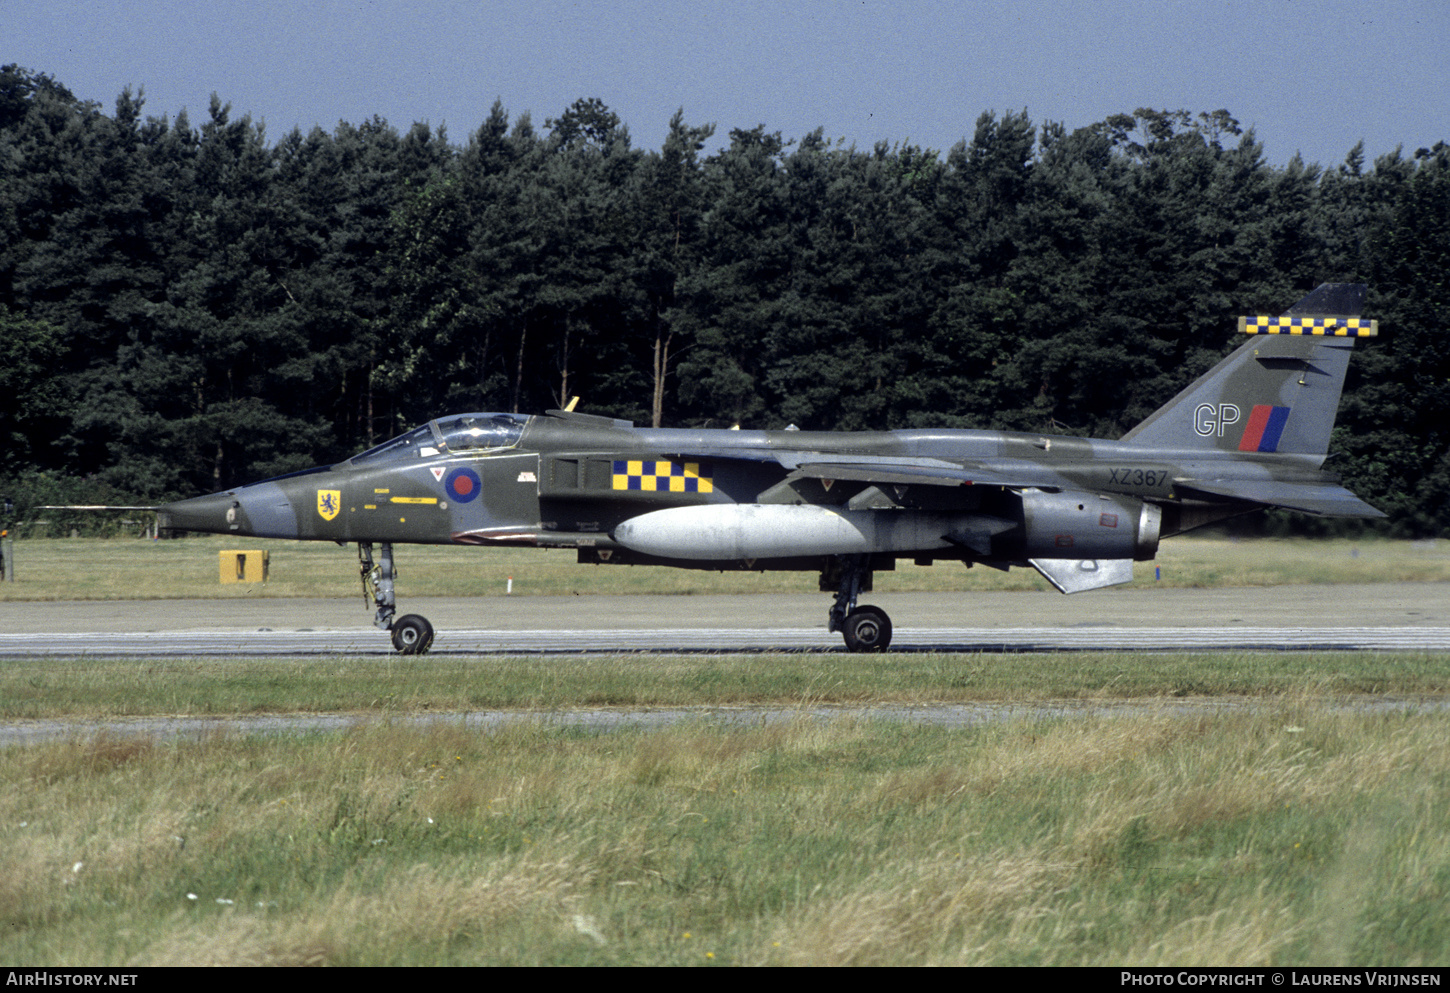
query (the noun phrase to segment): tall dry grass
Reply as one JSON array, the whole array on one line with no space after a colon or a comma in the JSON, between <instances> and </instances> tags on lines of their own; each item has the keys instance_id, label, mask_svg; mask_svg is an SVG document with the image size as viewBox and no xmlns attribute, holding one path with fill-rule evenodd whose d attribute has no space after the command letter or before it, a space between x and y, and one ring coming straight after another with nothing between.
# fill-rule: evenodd
<instances>
[{"instance_id":1,"label":"tall dry grass","mask_svg":"<svg viewBox=\"0 0 1450 993\"><path fill-rule=\"evenodd\" d=\"M16 964L1000 964L1407 964L1444 962L1450 943L1443 909L1450 872L1450 760L1443 714L1364 713L1297 699L1247 712L1017 720L965 730L805 717L736 730L698 722L662 731L597 735L527 724L492 733L375 724L344 733L158 744L103 737L0 752L0 958Z\"/></svg>"}]
</instances>

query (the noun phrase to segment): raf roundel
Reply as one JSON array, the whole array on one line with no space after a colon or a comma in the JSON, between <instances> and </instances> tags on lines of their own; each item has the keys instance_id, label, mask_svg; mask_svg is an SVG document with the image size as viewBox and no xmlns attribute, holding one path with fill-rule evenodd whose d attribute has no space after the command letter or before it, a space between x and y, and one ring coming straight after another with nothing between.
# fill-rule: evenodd
<instances>
[{"instance_id":1,"label":"raf roundel","mask_svg":"<svg viewBox=\"0 0 1450 993\"><path fill-rule=\"evenodd\" d=\"M478 497L482 487L480 476L473 470L465 467L452 469L446 476L444 482L447 493L454 499L460 503L469 503Z\"/></svg>"}]
</instances>

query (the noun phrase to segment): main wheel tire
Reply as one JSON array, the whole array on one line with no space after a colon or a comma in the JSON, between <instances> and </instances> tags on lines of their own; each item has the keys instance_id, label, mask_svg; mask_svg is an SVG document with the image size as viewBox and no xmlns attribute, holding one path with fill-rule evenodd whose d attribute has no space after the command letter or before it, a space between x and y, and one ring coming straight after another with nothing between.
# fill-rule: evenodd
<instances>
[{"instance_id":1,"label":"main wheel tire","mask_svg":"<svg viewBox=\"0 0 1450 993\"><path fill-rule=\"evenodd\" d=\"M433 641L434 633L432 626L426 619L418 615L406 615L394 621L391 629L392 643L397 651L405 655L422 655L428 651Z\"/></svg>"},{"instance_id":2,"label":"main wheel tire","mask_svg":"<svg viewBox=\"0 0 1450 993\"><path fill-rule=\"evenodd\" d=\"M888 616L881 608L866 605L857 608L848 615L845 621L843 632L847 649L853 652L883 652L889 647L892 636L892 625Z\"/></svg>"}]
</instances>

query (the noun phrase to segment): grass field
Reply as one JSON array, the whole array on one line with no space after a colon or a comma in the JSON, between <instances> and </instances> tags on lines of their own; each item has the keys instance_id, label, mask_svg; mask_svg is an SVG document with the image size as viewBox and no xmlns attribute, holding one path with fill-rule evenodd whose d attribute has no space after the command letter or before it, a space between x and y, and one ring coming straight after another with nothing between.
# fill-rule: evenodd
<instances>
[{"instance_id":1,"label":"grass field","mask_svg":"<svg viewBox=\"0 0 1450 993\"><path fill-rule=\"evenodd\" d=\"M108 737L0 751L0 959L12 964L551 965L1215 965L1436 964L1450 957L1444 909L1450 880L1450 764L1443 716L1327 709L1315 700L1283 700L1257 711L1190 718L1172 714L1017 721L960 731L880 722L798 720L737 731L690 724L665 731L588 734L527 725L485 735L445 726L423 731L382 723L343 734L212 739L183 745Z\"/></svg>"},{"instance_id":2,"label":"grass field","mask_svg":"<svg viewBox=\"0 0 1450 993\"><path fill-rule=\"evenodd\" d=\"M1222 652L1180 653L1072 652L1051 654L720 654L670 655L662 653L463 658L154 659L106 658L7 660L0 662L0 719L11 720L199 715L208 716L345 713L386 716L490 709L553 710L581 707L664 707L825 704L830 705L1146 700L1203 697L1342 699L1370 697L1433 698L1450 695L1450 656L1426 653Z\"/></svg>"},{"instance_id":3,"label":"grass field","mask_svg":"<svg viewBox=\"0 0 1450 993\"><path fill-rule=\"evenodd\" d=\"M349 596L360 592L355 549L324 542L270 541L198 537L169 541L126 539L53 539L15 542L16 583L0 583L0 601L13 600L323 597ZM511 577L514 595L555 595L576 593L673 594L816 592L815 573L723 573L655 567L577 565L572 550L486 549L448 546L401 546L397 551L400 597L504 595ZM1156 562L1138 564L1135 585L1190 587L1450 580L1450 542L1328 539L1244 540L1185 538L1165 541ZM903 559L895 572L876 573L878 591L1044 590L1051 588L1031 569L996 570L945 563L920 568ZM268 550L271 564L268 584L221 584L217 552L236 547Z\"/></svg>"}]
</instances>

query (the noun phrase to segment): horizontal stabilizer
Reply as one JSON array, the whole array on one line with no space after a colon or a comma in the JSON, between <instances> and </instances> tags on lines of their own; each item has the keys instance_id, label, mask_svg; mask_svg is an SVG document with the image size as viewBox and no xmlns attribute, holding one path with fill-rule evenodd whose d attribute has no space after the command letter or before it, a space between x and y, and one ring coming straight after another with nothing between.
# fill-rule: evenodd
<instances>
[{"instance_id":1,"label":"horizontal stabilizer","mask_svg":"<svg viewBox=\"0 0 1450 993\"><path fill-rule=\"evenodd\" d=\"M1069 594L1131 582L1133 578L1133 559L1096 560L1052 559L1029 559L1029 564L1062 593Z\"/></svg>"},{"instance_id":2,"label":"horizontal stabilizer","mask_svg":"<svg viewBox=\"0 0 1450 993\"><path fill-rule=\"evenodd\" d=\"M1330 517L1367 518L1382 518L1386 515L1360 499L1344 487L1331 485L1260 480L1180 480L1174 484L1178 491L1251 502Z\"/></svg>"}]
</instances>

